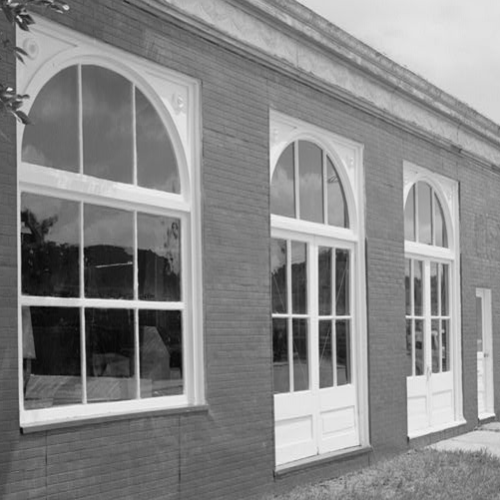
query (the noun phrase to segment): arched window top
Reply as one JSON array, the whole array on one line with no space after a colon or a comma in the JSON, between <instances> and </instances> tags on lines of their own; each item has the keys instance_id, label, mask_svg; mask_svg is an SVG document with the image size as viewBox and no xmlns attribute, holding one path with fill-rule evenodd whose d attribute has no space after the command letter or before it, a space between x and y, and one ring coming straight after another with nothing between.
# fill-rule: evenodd
<instances>
[{"instance_id":1,"label":"arched window top","mask_svg":"<svg viewBox=\"0 0 500 500\"><path fill-rule=\"evenodd\" d=\"M405 208L405 239L411 241L435 246L449 248L448 232L442 206L435 190L430 184L424 181L417 181L411 188L407 197Z\"/></svg>"},{"instance_id":2,"label":"arched window top","mask_svg":"<svg viewBox=\"0 0 500 500\"><path fill-rule=\"evenodd\" d=\"M178 164L171 139L164 123L158 112L143 92L125 77L109 69L92 64L83 64L68 67L60 71L44 85L34 101L29 116L33 124L25 129L22 145L22 161L69 172L79 173L98 178L173 193L181 193L181 184Z\"/></svg>"},{"instance_id":3,"label":"arched window top","mask_svg":"<svg viewBox=\"0 0 500 500\"><path fill-rule=\"evenodd\" d=\"M334 163L329 155L324 150L314 143L306 140L298 140L288 145L279 158L273 174L271 188L271 212L274 214L306 221L347 228L349 227L349 215L343 186Z\"/></svg>"}]
</instances>

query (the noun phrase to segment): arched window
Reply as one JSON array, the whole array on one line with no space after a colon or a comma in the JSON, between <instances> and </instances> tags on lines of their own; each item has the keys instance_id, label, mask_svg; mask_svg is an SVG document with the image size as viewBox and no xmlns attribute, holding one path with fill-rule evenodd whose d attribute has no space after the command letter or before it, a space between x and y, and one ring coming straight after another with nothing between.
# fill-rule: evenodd
<instances>
[{"instance_id":1,"label":"arched window","mask_svg":"<svg viewBox=\"0 0 500 500\"><path fill-rule=\"evenodd\" d=\"M22 139L19 167L21 246L20 302L22 322L22 420L25 424L133 410L162 408L196 402L197 385L200 381L193 352L185 350L188 345L197 350L194 340L192 265L194 256L187 243L193 240L193 205L189 195L192 181L185 162L187 156L167 110L158 105L154 93L118 71L98 64L73 64L62 69L46 82L34 98L29 115L33 125L26 127Z\"/></svg>"},{"instance_id":2,"label":"arched window","mask_svg":"<svg viewBox=\"0 0 500 500\"><path fill-rule=\"evenodd\" d=\"M455 186L452 182L421 169L413 168L406 173L407 178L415 178L407 191L404 210L405 220L405 256L407 386L408 400L408 427L410 436L428 432L443 425L448 425L458 420L460 412L459 403L459 384L460 360L457 354L459 348L456 288L458 280L456 265L456 225L451 224L455 216L452 208L457 201ZM450 202L441 194L446 190L449 194Z\"/></svg>"},{"instance_id":3,"label":"arched window","mask_svg":"<svg viewBox=\"0 0 500 500\"><path fill-rule=\"evenodd\" d=\"M360 199L353 195L359 187L352 179L361 179L361 164L350 160L359 156L360 146L340 139L347 162L335 153L336 141L327 132L276 114L276 137L287 143L281 146L271 166L271 218L272 230L271 265L273 339L273 375L276 423L276 459L279 464L360 444L363 440L363 416L359 413L358 392L363 375L360 360L364 312L360 298L360 220L355 208L361 206ZM351 179L348 174L348 161L356 174ZM286 141L286 135L291 130L295 138ZM281 130L281 118L285 124Z\"/></svg>"}]
</instances>

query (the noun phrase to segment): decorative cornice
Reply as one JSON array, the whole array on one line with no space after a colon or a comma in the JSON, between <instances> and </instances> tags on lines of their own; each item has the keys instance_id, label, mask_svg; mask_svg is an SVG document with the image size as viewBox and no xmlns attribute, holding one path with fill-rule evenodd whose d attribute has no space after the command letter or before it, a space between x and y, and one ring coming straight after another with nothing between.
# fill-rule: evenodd
<instances>
[{"instance_id":1,"label":"decorative cornice","mask_svg":"<svg viewBox=\"0 0 500 500\"><path fill-rule=\"evenodd\" d=\"M456 147L467 155L489 164L500 164L500 126L427 81L384 56L293 0L128 0L137 5L148 5L156 10L177 18L188 24L200 26L213 37L226 41L233 41L238 50L244 50L268 63L273 59L280 68L286 67L290 71L335 93L350 97L352 101L387 119L398 122L423 135Z\"/></svg>"}]
</instances>

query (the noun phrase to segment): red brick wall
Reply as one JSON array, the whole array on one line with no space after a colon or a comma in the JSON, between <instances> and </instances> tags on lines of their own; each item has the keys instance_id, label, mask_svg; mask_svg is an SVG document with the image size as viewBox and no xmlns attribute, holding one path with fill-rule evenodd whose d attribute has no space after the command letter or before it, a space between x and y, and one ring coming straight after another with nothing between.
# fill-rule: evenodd
<instances>
[{"instance_id":1,"label":"red brick wall","mask_svg":"<svg viewBox=\"0 0 500 500\"><path fill-rule=\"evenodd\" d=\"M461 182L462 303L464 406L469 429L476 423L475 334L475 286L492 287L494 320L500 320L500 308L494 304L500 290L500 188L499 175L297 81L259 65L212 42L123 2L74 0L70 14L53 18L86 34L201 80L202 88L203 155L202 170L203 285L207 412L131 419L21 435L19 431L17 385L16 192L15 139L0 141L0 497L10 499L33 498L131 498L199 500L243 499L286 488L305 481L331 477L406 449L406 406L404 292L403 160L408 160ZM303 120L364 144L370 424L372 455L320 467L274 480L273 403L271 388L271 358L269 259L269 108ZM1 129L13 138L14 122L3 120ZM2 71L14 72L12 62L2 62ZM496 370L497 394L500 390L500 370ZM500 355L500 343L495 339L495 354Z\"/></svg>"}]
</instances>

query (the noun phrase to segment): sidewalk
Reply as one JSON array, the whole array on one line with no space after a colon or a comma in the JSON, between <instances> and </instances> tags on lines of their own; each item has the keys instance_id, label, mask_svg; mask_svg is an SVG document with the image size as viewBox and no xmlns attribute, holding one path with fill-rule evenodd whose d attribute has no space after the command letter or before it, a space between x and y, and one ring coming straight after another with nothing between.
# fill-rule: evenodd
<instances>
[{"instance_id":1,"label":"sidewalk","mask_svg":"<svg viewBox=\"0 0 500 500\"><path fill-rule=\"evenodd\" d=\"M447 451L464 450L462 451L478 451L486 449L488 451L493 455L500 457L500 422L494 422L482 425L479 429L465 434L441 441L430 446L430 447L438 450Z\"/></svg>"}]
</instances>

